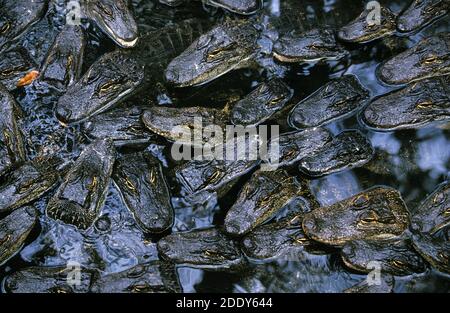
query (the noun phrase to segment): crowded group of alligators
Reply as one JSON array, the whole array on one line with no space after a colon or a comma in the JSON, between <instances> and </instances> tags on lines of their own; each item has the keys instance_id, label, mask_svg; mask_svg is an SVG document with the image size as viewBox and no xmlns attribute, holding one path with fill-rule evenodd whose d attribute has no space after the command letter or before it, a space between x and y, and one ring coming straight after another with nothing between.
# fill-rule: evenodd
<instances>
[{"instance_id":1,"label":"crowded group of alligators","mask_svg":"<svg viewBox=\"0 0 450 313\"><path fill-rule=\"evenodd\" d=\"M380 132L447 126L450 121L450 33L442 32L428 36L381 63L373 74L386 86L394 86L390 92L374 97L355 75L349 74L334 77L307 97L293 103L294 90L279 75L278 68L301 64L346 63L357 50L375 41L392 40L415 34L438 20L447 19L450 0L412 0L398 12L391 11L386 2L381 1L379 20L371 20L374 8L365 7L366 2L350 1L346 10L310 13L310 1L211 0L201 1L161 0L153 4L163 13L187 6L211 16L204 18L188 15L154 29L142 29L128 0L81 0L77 12L72 12L73 1L51 0L0 0L0 264L4 265L18 254L42 219L48 218L83 232L96 227L112 182L142 233L155 238L159 259L134 266L122 272L109 273L81 264L80 284L70 284L66 278L70 270L65 263L57 267L29 266L6 274L2 284L3 292L181 292L175 269L179 265L214 271L244 272L249 260L270 260L305 250L311 253L327 253L327 249L338 249L345 267L350 271L370 273L374 261L381 265L381 284L369 285L366 280L346 291L355 292L391 292L396 277L432 270L450 275L450 182L442 181L412 213L399 191L386 185L376 185L350 197L326 206L319 204L310 188L311 179L370 165L376 154L371 142L361 130L347 129L335 135L327 126L334 122L355 115L362 129ZM204 126L214 124L224 129L228 125L259 126L282 120L286 126L278 138L280 155L257 160L190 160L178 162L169 173L162 161L147 148L155 139L169 144L184 137L172 131L175 126L190 133L195 118L201 118ZM266 77L246 95L230 96L223 107L185 106L182 97L172 99L170 89L186 89L221 80L223 74L249 67ZM186 199L203 199L212 193L223 199L232 190L237 194L220 225L186 231L171 231L175 219L172 198L174 180ZM95 59L88 59L87 32L95 28L113 48ZM27 115L41 107L51 107L53 124L39 125ZM54 31L44 22L56 8L63 9L68 18ZM30 108L23 108L17 98L30 88L40 95ZM81 138L80 149L71 149L66 137L69 131ZM275 2L284 13L281 18L269 11ZM36 133L47 127L47 139L36 141ZM29 38L35 27L41 27L46 35ZM71 23L69 14L80 14L82 24ZM276 161L278 168L269 172L262 167ZM45 206L36 207L35 202L46 197ZM53 100L44 101L46 93L52 93ZM282 215L288 205L296 209ZM214 138L203 138L211 145Z\"/></svg>"}]
</instances>

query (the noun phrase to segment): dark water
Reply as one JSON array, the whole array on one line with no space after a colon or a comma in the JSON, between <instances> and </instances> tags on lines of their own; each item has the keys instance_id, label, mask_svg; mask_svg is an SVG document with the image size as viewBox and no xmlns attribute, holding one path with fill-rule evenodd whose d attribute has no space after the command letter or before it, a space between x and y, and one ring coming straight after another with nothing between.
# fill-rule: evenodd
<instances>
[{"instance_id":1,"label":"dark water","mask_svg":"<svg viewBox=\"0 0 450 313\"><path fill-rule=\"evenodd\" d=\"M389 133L378 133L362 128L354 116L327 126L334 134L346 129L359 129L367 135L380 156L376 163L381 169L389 168L379 172L362 168L311 180L312 189L321 205L328 205L341 200L372 186L382 184L392 186L400 191L411 212L440 183L449 178L450 152L450 132L441 128L431 127L413 131L401 131ZM110 229L101 231L95 226L84 232L47 218L43 213L51 192L34 204L41 213L40 227L35 230L20 253L0 269L0 278L12 272L31 265L49 266L64 265L69 261L75 261L89 268L94 268L106 273L119 272L140 263L158 258L155 246L156 239L142 233L123 204L113 183L98 223L110 223ZM337 252L326 255L314 255L304 252L294 256L287 256L268 262L251 262L245 273L208 272L186 267L177 268L179 279L185 292L339 292L363 280L366 276L352 273L344 267ZM375 69L379 63L413 45L423 37L449 30L448 17L409 37L393 37L363 46L351 47L352 56L350 64L280 65L269 58L261 61L296 91L292 104L304 98L332 78L351 73L356 75L375 97L393 89L379 83L374 75ZM77 127L64 128L54 119L52 110L58 95L33 85L14 93L27 115L23 122L29 157L34 157L45 151L55 151L69 162L77 157L87 141L78 134ZM172 231L181 231L222 224L225 213L232 204L241 185L233 189L232 193L222 199L213 196L206 201L195 203L184 198L175 179L170 176L171 159L168 152L169 145L162 139L148 147L164 164L172 190L176 219ZM169 90L161 102L168 96L181 105L200 105L222 107L228 102L246 94L258 83L266 78L269 71L257 69L235 71L205 86L183 90ZM186 17L221 19L222 12L211 8L204 9L200 3L173 9L145 0L132 0L141 30L153 30ZM34 27L21 43L28 51L36 64L40 64L52 40L63 23L64 0L55 0L46 18ZM421 274L395 278L395 292L448 292L450 288L450 277L429 269ZM114 49L114 44L92 25L86 24L89 40L85 63L85 69L101 54ZM313 10L336 11L341 1L314 1ZM381 1L397 13L410 1ZM284 13L277 10L277 0L265 3L282 19ZM285 120L275 120L286 131ZM301 176L294 167L291 172Z\"/></svg>"}]
</instances>

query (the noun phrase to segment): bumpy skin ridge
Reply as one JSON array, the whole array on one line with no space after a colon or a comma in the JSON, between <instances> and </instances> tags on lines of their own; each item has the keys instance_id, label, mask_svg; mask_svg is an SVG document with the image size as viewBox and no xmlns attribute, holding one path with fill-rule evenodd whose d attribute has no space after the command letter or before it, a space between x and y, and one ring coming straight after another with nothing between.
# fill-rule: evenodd
<instances>
[{"instance_id":1,"label":"bumpy skin ridge","mask_svg":"<svg viewBox=\"0 0 450 313\"><path fill-rule=\"evenodd\" d=\"M370 238L389 238L401 235L409 225L409 214L406 206L399 192L393 188L380 186L371 188L356 195L330 206L317 209L312 212L305 215L302 225L303 229L308 237L316 241L333 246L341 246L349 241L354 240Z\"/></svg>"},{"instance_id":2,"label":"bumpy skin ridge","mask_svg":"<svg viewBox=\"0 0 450 313\"><path fill-rule=\"evenodd\" d=\"M86 147L75 162L67 174L62 184L58 189L47 205L46 212L49 217L77 227L81 229L86 229L90 227L98 216L101 208L103 206L108 188L115 158L115 150L112 141L108 140L98 140Z\"/></svg>"}]
</instances>

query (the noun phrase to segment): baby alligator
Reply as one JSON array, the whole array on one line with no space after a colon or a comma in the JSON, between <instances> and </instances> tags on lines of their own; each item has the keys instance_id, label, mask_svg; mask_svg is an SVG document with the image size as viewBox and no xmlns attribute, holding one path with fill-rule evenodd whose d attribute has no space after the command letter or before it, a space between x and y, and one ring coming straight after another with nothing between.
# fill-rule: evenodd
<instances>
[{"instance_id":1,"label":"baby alligator","mask_svg":"<svg viewBox=\"0 0 450 313\"><path fill-rule=\"evenodd\" d=\"M360 121L366 126L378 131L391 131L401 129L413 129L428 125L435 122L445 122L450 120L450 92L449 87L450 79L450 75L442 77L437 77L412 83L402 89L394 91L385 95L381 96L370 103L359 116Z\"/></svg>"},{"instance_id":2,"label":"baby alligator","mask_svg":"<svg viewBox=\"0 0 450 313\"><path fill-rule=\"evenodd\" d=\"M349 241L354 240L370 238L391 238L400 235L408 227L409 221L409 214L406 206L399 192L393 188L387 187L374 187L328 207L324 207L314 210L310 213L306 214L303 220L303 229L308 237L318 242L334 246L342 246Z\"/></svg>"}]
</instances>

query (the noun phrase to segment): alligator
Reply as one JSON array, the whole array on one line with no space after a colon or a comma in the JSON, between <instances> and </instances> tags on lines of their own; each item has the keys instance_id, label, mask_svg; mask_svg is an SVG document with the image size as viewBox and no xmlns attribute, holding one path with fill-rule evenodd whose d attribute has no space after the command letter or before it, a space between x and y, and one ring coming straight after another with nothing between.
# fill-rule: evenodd
<instances>
[{"instance_id":1,"label":"alligator","mask_svg":"<svg viewBox=\"0 0 450 313\"><path fill-rule=\"evenodd\" d=\"M165 74L166 81L170 84L179 87L196 86L205 84L231 71L242 68L254 67L262 57L273 52L276 58L286 61L309 61L341 58L350 55L335 41L335 35L331 28L340 27L349 22L353 8L358 8L352 2L342 1L337 6L349 5L347 9L338 14L333 10L324 12L318 7L313 19L308 13L317 3L304 4L298 1L281 1L279 10L283 10L283 18L278 18L270 13L263 13L253 18L245 19L234 19L228 18L218 24L209 31L198 38L182 53L172 60L166 69ZM271 52L264 48L262 42L271 42ZM302 52L298 53L297 47L302 47ZM290 50L294 52L292 56L287 55Z\"/></svg>"},{"instance_id":2,"label":"alligator","mask_svg":"<svg viewBox=\"0 0 450 313\"><path fill-rule=\"evenodd\" d=\"M413 0L407 8L401 12L397 19L397 27L399 31L404 32L409 32L416 31L430 24L436 20L448 14L450 6L450 2L447 0Z\"/></svg>"},{"instance_id":3,"label":"alligator","mask_svg":"<svg viewBox=\"0 0 450 313\"><path fill-rule=\"evenodd\" d=\"M252 126L256 126L270 119L273 115L282 110L293 96L293 90L284 83L281 79L274 78L266 82L261 83L252 91L234 105L231 111L231 122L235 125Z\"/></svg>"},{"instance_id":4,"label":"alligator","mask_svg":"<svg viewBox=\"0 0 450 313\"><path fill-rule=\"evenodd\" d=\"M450 274L450 242L448 239L439 237L424 233L414 233L412 236L412 243L416 251L434 268L444 273Z\"/></svg>"},{"instance_id":5,"label":"alligator","mask_svg":"<svg viewBox=\"0 0 450 313\"><path fill-rule=\"evenodd\" d=\"M152 233L160 233L171 227L173 223L174 215L169 190L162 169L160 162L148 152L140 153L127 154L116 160L113 172L113 179L120 192L125 204L132 213L137 223L145 232Z\"/></svg>"},{"instance_id":6,"label":"alligator","mask_svg":"<svg viewBox=\"0 0 450 313\"><path fill-rule=\"evenodd\" d=\"M162 81L163 69L170 60L192 42L197 35L202 32L202 24L198 21L188 20L175 25L170 25L159 30L142 35L138 45L134 49L118 50L105 54L96 61L92 65L82 77L68 88L65 94L59 98L55 113L57 118L64 124L79 122L83 121L92 116L102 112L121 101L132 93L139 97L139 91L145 91L154 90L157 83Z\"/></svg>"},{"instance_id":7,"label":"alligator","mask_svg":"<svg viewBox=\"0 0 450 313\"><path fill-rule=\"evenodd\" d=\"M293 31L283 36L274 44L273 51L274 58L281 62L293 63L302 62L315 62L325 60L339 60L349 56L349 52L342 47L336 40L334 29L324 28L320 28L318 29L313 29L306 32L299 32Z\"/></svg>"},{"instance_id":8,"label":"alligator","mask_svg":"<svg viewBox=\"0 0 450 313\"><path fill-rule=\"evenodd\" d=\"M1 53L9 49L13 43L25 33L30 27L38 22L44 15L47 10L48 5L47 0L0 0L0 53Z\"/></svg>"},{"instance_id":9,"label":"alligator","mask_svg":"<svg viewBox=\"0 0 450 313\"><path fill-rule=\"evenodd\" d=\"M25 241L37 222L38 219L36 211L33 207L23 207L16 210L4 218L0 220L0 265L3 265L19 251L20 251Z\"/></svg>"},{"instance_id":10,"label":"alligator","mask_svg":"<svg viewBox=\"0 0 450 313\"><path fill-rule=\"evenodd\" d=\"M131 10L129 6L129 1L125 0L82 0L80 7L82 15L83 15L93 22L118 45L123 48L130 48L135 46L138 41L138 27Z\"/></svg>"},{"instance_id":11,"label":"alligator","mask_svg":"<svg viewBox=\"0 0 450 313\"><path fill-rule=\"evenodd\" d=\"M8 293L87 293L93 278L96 273L93 271L81 268L79 272L79 278L74 272L74 268L70 266L44 267L34 266L36 267L30 267L14 272L6 277L2 283L2 291Z\"/></svg>"},{"instance_id":12,"label":"alligator","mask_svg":"<svg viewBox=\"0 0 450 313\"><path fill-rule=\"evenodd\" d=\"M293 165L309 155L313 154L329 143L333 141L333 136L330 131L324 128L317 127L304 130L285 133L270 141L268 154L265 161L271 166L276 166L283 167ZM272 145L277 145L279 149L272 149Z\"/></svg>"},{"instance_id":13,"label":"alligator","mask_svg":"<svg viewBox=\"0 0 450 313\"><path fill-rule=\"evenodd\" d=\"M214 146L224 143L224 139L219 136L207 136L207 127L211 125L218 126L224 134L229 117L226 111L212 108L198 107L172 107L154 106L145 110L142 115L142 120L145 126L151 131L171 141L176 141L177 143L197 146L207 144ZM192 138L197 130L202 130L202 134L198 141L196 137Z\"/></svg>"},{"instance_id":14,"label":"alligator","mask_svg":"<svg viewBox=\"0 0 450 313\"><path fill-rule=\"evenodd\" d=\"M312 177L317 177L327 175L338 172L351 169L356 168L368 163L372 158L374 154L374 150L369 140L358 130L346 130L334 137L331 141L309 155L300 160L299 165L299 170Z\"/></svg>"},{"instance_id":15,"label":"alligator","mask_svg":"<svg viewBox=\"0 0 450 313\"><path fill-rule=\"evenodd\" d=\"M256 171L249 180L243 187L236 201L226 214L224 225L226 233L236 236L241 236L248 233L258 226L266 222L280 211L297 197L300 197L304 190L305 186L299 182L297 178L289 175L285 170L278 170L274 171Z\"/></svg>"},{"instance_id":16,"label":"alligator","mask_svg":"<svg viewBox=\"0 0 450 313\"><path fill-rule=\"evenodd\" d=\"M89 291L93 293L177 293L181 292L181 287L176 276L176 272L174 266L160 261L155 261L145 264L139 264L131 268L121 272L109 274L93 279L92 285Z\"/></svg>"},{"instance_id":17,"label":"alligator","mask_svg":"<svg viewBox=\"0 0 450 313\"><path fill-rule=\"evenodd\" d=\"M28 73L36 69L35 65L31 61L24 51L18 49L2 53L0 60L0 82L6 88L10 91L17 89L20 81Z\"/></svg>"},{"instance_id":18,"label":"alligator","mask_svg":"<svg viewBox=\"0 0 450 313\"><path fill-rule=\"evenodd\" d=\"M4 174L9 169L15 165L19 164L26 159L25 149L23 136L18 124L18 120L21 114L21 110L20 107L12 95L8 92L4 86L0 84L0 176Z\"/></svg>"},{"instance_id":19,"label":"alligator","mask_svg":"<svg viewBox=\"0 0 450 313\"><path fill-rule=\"evenodd\" d=\"M299 129L320 126L327 124L336 120L345 118L364 106L370 97L369 91L363 87L355 76L351 75L346 75L342 77L332 80L320 88L307 98L299 102L289 114L289 126Z\"/></svg>"},{"instance_id":20,"label":"alligator","mask_svg":"<svg viewBox=\"0 0 450 313\"><path fill-rule=\"evenodd\" d=\"M63 182L49 201L46 209L46 213L48 217L61 221L67 224L73 225L80 229L84 230L90 227L98 216L101 208L104 203L115 159L115 150L112 141L108 139L104 140L100 139L92 143L84 149L66 175Z\"/></svg>"},{"instance_id":21,"label":"alligator","mask_svg":"<svg viewBox=\"0 0 450 313\"><path fill-rule=\"evenodd\" d=\"M380 240L367 239L350 241L345 244L341 251L341 256L344 263L349 268L362 273L370 273L373 269L370 262L379 262L380 269L382 273L386 273L397 276L404 276L424 272L426 268L426 262L415 251L409 239L399 237Z\"/></svg>"},{"instance_id":22,"label":"alligator","mask_svg":"<svg viewBox=\"0 0 450 313\"><path fill-rule=\"evenodd\" d=\"M450 33L440 33L431 37L422 39L413 47L388 60L380 65L377 69L377 77L383 82L390 85L400 85L432 77L448 75L450 72L450 60L449 56L450 46L449 48L450 37Z\"/></svg>"},{"instance_id":23,"label":"alligator","mask_svg":"<svg viewBox=\"0 0 450 313\"><path fill-rule=\"evenodd\" d=\"M399 192L391 187L377 186L366 190L349 198L336 203L327 207L322 207L305 214L302 225L303 229L308 237L323 244L340 247L352 240L365 239L373 238L378 239L390 238L401 235L409 225L409 215L408 210Z\"/></svg>"},{"instance_id":24,"label":"alligator","mask_svg":"<svg viewBox=\"0 0 450 313\"><path fill-rule=\"evenodd\" d=\"M201 160L192 159L175 167L174 172L177 179L188 194L192 195L207 192L215 192L220 196L230 189L237 181L241 177L256 168L261 162L257 155L253 155L252 148L256 147L258 143L258 138L249 138L245 139L239 136L228 141L223 145L218 146L209 154L207 149L203 149L203 156ZM241 151L240 143L244 143L245 151ZM234 145L230 149L229 145Z\"/></svg>"},{"instance_id":25,"label":"alligator","mask_svg":"<svg viewBox=\"0 0 450 313\"><path fill-rule=\"evenodd\" d=\"M390 35L396 32L396 20L397 16L390 10L383 6L380 9L380 19L379 23L370 21L371 10L366 9L354 20L340 29L337 36L341 40L346 42L364 44Z\"/></svg>"},{"instance_id":26,"label":"alligator","mask_svg":"<svg viewBox=\"0 0 450 313\"><path fill-rule=\"evenodd\" d=\"M222 8L233 13L244 15L249 15L254 14L260 10L263 6L263 0L202 0L202 2L208 5L215 7ZM162 3L171 6L176 6L180 5L184 2L190 2L186 0L158 0Z\"/></svg>"},{"instance_id":27,"label":"alligator","mask_svg":"<svg viewBox=\"0 0 450 313\"><path fill-rule=\"evenodd\" d=\"M317 244L306 236L301 226L303 218L302 214L291 214L286 217L278 221L260 226L256 228L242 239L241 243L242 249L246 256L255 259L262 259L266 260L278 258L282 256L288 256L292 253L296 254L298 251L305 250L309 252L313 252L317 250Z\"/></svg>"},{"instance_id":28,"label":"alligator","mask_svg":"<svg viewBox=\"0 0 450 313\"><path fill-rule=\"evenodd\" d=\"M147 129L141 120L142 113L144 112L145 107L137 105L130 105L117 108L92 117L90 118L80 126L80 130L84 135L90 139L103 139L108 138L112 140L116 146L139 146L147 143L153 139L155 139L155 135Z\"/></svg>"},{"instance_id":29,"label":"alligator","mask_svg":"<svg viewBox=\"0 0 450 313\"><path fill-rule=\"evenodd\" d=\"M421 204L413 213L411 219L411 229L415 232L425 233L427 234L434 235L439 231L449 226L450 226L450 183L446 182L438 186Z\"/></svg>"},{"instance_id":30,"label":"alligator","mask_svg":"<svg viewBox=\"0 0 450 313\"><path fill-rule=\"evenodd\" d=\"M206 229L200 229L187 232L182 232L174 233L165 237L158 241L157 245L158 251L163 258L169 260L175 264L186 265L190 267L201 268L207 270L224 270L235 271L242 268L246 262L239 247L238 243L224 235L221 231L216 228L208 228Z\"/></svg>"},{"instance_id":31,"label":"alligator","mask_svg":"<svg viewBox=\"0 0 450 313\"><path fill-rule=\"evenodd\" d=\"M68 86L74 83L80 77L82 68L86 39L82 27L76 26L66 25L58 35L48 53L48 54L40 71L39 78L40 81L44 81L54 86L59 90L63 90Z\"/></svg>"},{"instance_id":32,"label":"alligator","mask_svg":"<svg viewBox=\"0 0 450 313\"><path fill-rule=\"evenodd\" d=\"M392 131L400 129L415 129L435 123L444 123L450 120L450 104L449 89L450 75L442 77L436 77L412 83L403 88L381 96L371 102L359 115L359 119L362 124L367 127L377 131Z\"/></svg>"},{"instance_id":33,"label":"alligator","mask_svg":"<svg viewBox=\"0 0 450 313\"><path fill-rule=\"evenodd\" d=\"M55 166L60 162L54 158L38 158L24 163L17 168L3 175L0 181L0 213L12 211L21 207L38 199L43 195L54 187L58 182L59 176Z\"/></svg>"}]
</instances>

